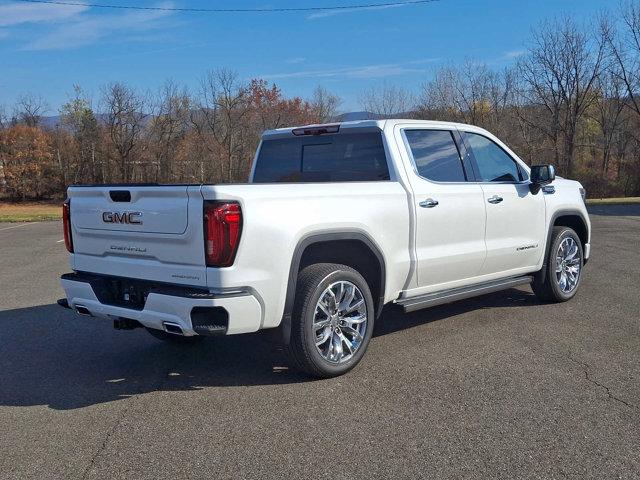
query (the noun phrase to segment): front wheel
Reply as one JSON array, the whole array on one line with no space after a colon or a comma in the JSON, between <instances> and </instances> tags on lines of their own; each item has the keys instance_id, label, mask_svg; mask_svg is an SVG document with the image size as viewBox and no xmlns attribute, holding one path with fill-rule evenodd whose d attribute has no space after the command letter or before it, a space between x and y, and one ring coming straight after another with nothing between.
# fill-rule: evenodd
<instances>
[{"instance_id":1,"label":"front wheel","mask_svg":"<svg viewBox=\"0 0 640 480\"><path fill-rule=\"evenodd\" d=\"M553 227L549 251L547 253L546 270L538 273L532 284L533 291L540 300L554 302L563 302L572 298L576 293L580 283L584 264L583 249L580 239L574 230L568 227L558 226Z\"/></svg>"},{"instance_id":2,"label":"front wheel","mask_svg":"<svg viewBox=\"0 0 640 480\"><path fill-rule=\"evenodd\" d=\"M290 355L299 368L310 375L320 378L334 377L345 373L358 364L365 352L372 335L374 319L374 305L369 286L361 274L346 265L325 263L308 266L299 273L296 292L289 349Z\"/></svg>"}]
</instances>

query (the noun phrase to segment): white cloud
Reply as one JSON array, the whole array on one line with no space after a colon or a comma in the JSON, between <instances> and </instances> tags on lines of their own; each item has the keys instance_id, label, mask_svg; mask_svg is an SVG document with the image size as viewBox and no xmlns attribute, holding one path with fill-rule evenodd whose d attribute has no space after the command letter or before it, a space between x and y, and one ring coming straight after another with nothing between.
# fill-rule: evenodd
<instances>
[{"instance_id":1,"label":"white cloud","mask_svg":"<svg viewBox=\"0 0 640 480\"><path fill-rule=\"evenodd\" d=\"M74 17L87 10L90 7L77 5L30 4L16 2L0 5L0 26L4 27L28 23L51 23L69 19Z\"/></svg>"},{"instance_id":2,"label":"white cloud","mask_svg":"<svg viewBox=\"0 0 640 480\"><path fill-rule=\"evenodd\" d=\"M385 10L391 8L403 7L407 5L398 4L393 5L387 5L373 6L362 8L346 8L334 10L320 11L314 12L307 16L307 19L311 20L315 19L331 17L337 15L351 13L356 12L361 12L367 10Z\"/></svg>"},{"instance_id":3,"label":"white cloud","mask_svg":"<svg viewBox=\"0 0 640 480\"><path fill-rule=\"evenodd\" d=\"M76 21L59 26L52 31L31 42L24 47L28 50L48 50L72 48L88 45L106 37L115 37L120 40L127 35L153 30L159 28L157 21L167 17L171 13L164 11L135 11L122 14L116 14L84 16Z\"/></svg>"},{"instance_id":4,"label":"white cloud","mask_svg":"<svg viewBox=\"0 0 640 480\"><path fill-rule=\"evenodd\" d=\"M523 55L527 53L525 49L515 49L513 50L505 51L498 56L485 61L484 64L494 66L509 64L516 60Z\"/></svg>"},{"instance_id":5,"label":"white cloud","mask_svg":"<svg viewBox=\"0 0 640 480\"><path fill-rule=\"evenodd\" d=\"M0 27L11 27L15 28L28 23L42 24L41 28L32 36L32 40L22 48L26 50L49 50L75 48L92 44L104 38L111 38L121 41L140 41L145 39L147 32L158 29L163 26L162 20L171 15L169 11L154 10L142 11L119 11L115 13L104 13L104 10L95 10L83 5L27 4L15 2L0 6ZM166 1L156 5L160 7L174 7L173 2ZM9 34L7 30L0 30L0 38Z\"/></svg>"},{"instance_id":6,"label":"white cloud","mask_svg":"<svg viewBox=\"0 0 640 480\"><path fill-rule=\"evenodd\" d=\"M285 63L292 64L297 64L304 63L307 59L304 57L293 57L295 58L290 58L285 60Z\"/></svg>"},{"instance_id":7,"label":"white cloud","mask_svg":"<svg viewBox=\"0 0 640 480\"><path fill-rule=\"evenodd\" d=\"M381 78L411 74L420 74L425 73L426 69L418 67L422 64L429 63L436 61L438 59L427 59L403 63L389 64L379 64L360 66L320 70L309 70L260 75L260 77L268 80L298 78Z\"/></svg>"},{"instance_id":8,"label":"white cloud","mask_svg":"<svg viewBox=\"0 0 640 480\"><path fill-rule=\"evenodd\" d=\"M525 54L527 52L524 50L510 50L512 51L508 51L503 54L503 59L508 60L514 59L519 57Z\"/></svg>"}]
</instances>

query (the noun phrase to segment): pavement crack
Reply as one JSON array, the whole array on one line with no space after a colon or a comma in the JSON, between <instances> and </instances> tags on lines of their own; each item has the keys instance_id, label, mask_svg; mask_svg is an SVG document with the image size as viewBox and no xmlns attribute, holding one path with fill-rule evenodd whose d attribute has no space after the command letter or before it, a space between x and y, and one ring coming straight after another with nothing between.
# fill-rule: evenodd
<instances>
[{"instance_id":1,"label":"pavement crack","mask_svg":"<svg viewBox=\"0 0 640 480\"><path fill-rule=\"evenodd\" d=\"M106 449L112 436L116 433L133 407L135 399L139 398L139 395L132 395L129 399L129 404L123 408L119 415L117 420L107 432L98 448L92 457L89 463L82 474L81 480L86 480L95 466L98 459ZM156 385L151 391L159 391L164 385L170 377L171 369L166 369L160 376Z\"/></svg>"},{"instance_id":2,"label":"pavement crack","mask_svg":"<svg viewBox=\"0 0 640 480\"><path fill-rule=\"evenodd\" d=\"M604 390L609 398L626 406L635 409L639 407L617 396L612 393L610 388L594 379L590 374L591 366L584 362L579 361L570 356L566 354L562 356L569 360L573 363L580 366L583 370L585 378L588 382Z\"/></svg>"},{"instance_id":3,"label":"pavement crack","mask_svg":"<svg viewBox=\"0 0 640 480\"><path fill-rule=\"evenodd\" d=\"M93 469L98 459L106 448L108 444L110 439L113 435L118 429L125 419L131 407L127 405L122 411L118 417L118 419L107 432L102 441L100 445L92 457L89 463L85 469L82 475L81 479L86 480Z\"/></svg>"}]
</instances>

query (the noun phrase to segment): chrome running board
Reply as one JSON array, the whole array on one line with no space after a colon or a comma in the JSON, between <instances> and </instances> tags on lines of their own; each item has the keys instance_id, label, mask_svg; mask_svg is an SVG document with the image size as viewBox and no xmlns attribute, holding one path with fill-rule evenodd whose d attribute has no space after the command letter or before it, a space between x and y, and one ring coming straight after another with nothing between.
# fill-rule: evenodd
<instances>
[{"instance_id":1,"label":"chrome running board","mask_svg":"<svg viewBox=\"0 0 640 480\"><path fill-rule=\"evenodd\" d=\"M514 277L463 287L436 292L408 298L399 299L396 303L402 306L405 312L410 312L425 308L439 305L482 295L518 286L532 283L534 276L526 276Z\"/></svg>"}]
</instances>

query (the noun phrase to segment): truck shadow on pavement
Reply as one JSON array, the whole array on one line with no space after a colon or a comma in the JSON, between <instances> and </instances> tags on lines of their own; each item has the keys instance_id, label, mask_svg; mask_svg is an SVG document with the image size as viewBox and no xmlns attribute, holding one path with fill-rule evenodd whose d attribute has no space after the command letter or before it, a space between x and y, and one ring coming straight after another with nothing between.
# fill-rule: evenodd
<instances>
[{"instance_id":1,"label":"truck shadow on pavement","mask_svg":"<svg viewBox=\"0 0 640 480\"><path fill-rule=\"evenodd\" d=\"M107 321L78 316L55 305L0 311L0 406L23 406L46 405L55 410L75 409L156 391L187 391L210 387L223 387L286 384L312 381L307 377L288 367L288 361L282 347L266 342L262 336L254 334L207 339L195 345L183 346L166 344L155 339L142 329L131 331L115 331ZM396 307L386 308L377 323L373 341L384 341L383 336L478 309L501 307L515 307L539 303L529 291L508 290L499 293L407 314Z\"/></svg>"}]
</instances>

